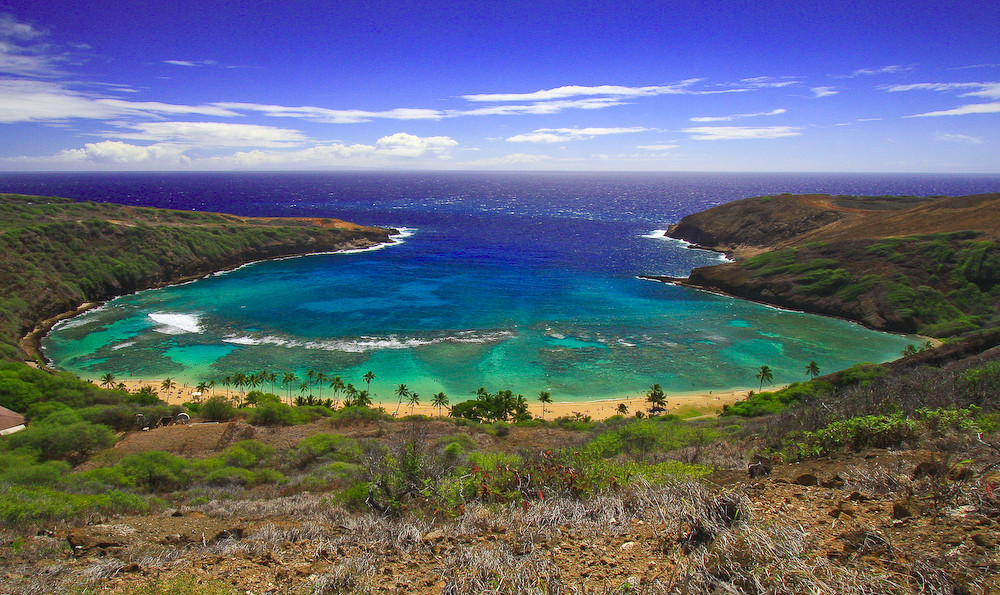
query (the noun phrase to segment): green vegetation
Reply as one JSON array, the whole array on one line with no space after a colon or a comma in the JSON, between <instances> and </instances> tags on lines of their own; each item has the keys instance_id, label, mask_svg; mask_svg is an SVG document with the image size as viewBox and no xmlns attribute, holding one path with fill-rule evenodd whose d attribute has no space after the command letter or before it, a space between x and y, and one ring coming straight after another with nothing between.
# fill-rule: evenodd
<instances>
[{"instance_id":1,"label":"green vegetation","mask_svg":"<svg viewBox=\"0 0 1000 595\"><path fill-rule=\"evenodd\" d=\"M350 241L384 242L387 234L375 229L349 230L318 226L308 221L252 219L216 214L129 207L107 203L77 202L68 199L0 194L0 250L6 255L0 266L0 277L5 291L0 300L0 359L20 358L18 340L41 320L71 310L85 302L96 301L192 275L204 274L255 259L333 248Z\"/></svg>"},{"instance_id":2,"label":"green vegetation","mask_svg":"<svg viewBox=\"0 0 1000 595\"><path fill-rule=\"evenodd\" d=\"M957 232L877 240L870 242L816 242L797 247L765 252L738 264L751 274L754 283L778 288L785 300L797 305L863 319L868 311L876 311L896 329L941 337L954 336L976 329L1000 323L997 313L1000 302L1000 248L995 241L979 239L977 232ZM890 271L875 275L874 271ZM866 310L859 305L867 302Z\"/></svg>"}]
</instances>

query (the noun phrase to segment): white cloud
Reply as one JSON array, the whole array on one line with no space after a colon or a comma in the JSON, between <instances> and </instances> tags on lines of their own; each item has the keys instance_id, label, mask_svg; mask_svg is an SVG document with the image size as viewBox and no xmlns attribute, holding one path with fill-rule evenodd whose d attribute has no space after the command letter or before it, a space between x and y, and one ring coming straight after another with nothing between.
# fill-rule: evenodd
<instances>
[{"instance_id":1,"label":"white cloud","mask_svg":"<svg viewBox=\"0 0 1000 595\"><path fill-rule=\"evenodd\" d=\"M123 165L132 164L146 164L157 162L163 165L174 165L189 162L188 158L182 155L184 148L168 145L139 146L116 141L104 141L96 143L88 143L83 148L66 150L48 160L55 162L80 162Z\"/></svg>"},{"instance_id":2,"label":"white cloud","mask_svg":"<svg viewBox=\"0 0 1000 595\"><path fill-rule=\"evenodd\" d=\"M380 138L373 144L358 144L326 143L295 150L281 150L281 146L219 155L200 156L192 153L197 150L215 147L234 146L234 128L220 129L219 133L230 137L229 141L212 144L194 135L175 135L176 142L167 141L145 146L110 140L86 144L82 148L65 150L55 155L43 157L0 158L0 163L33 164L47 166L55 164L78 167L117 166L156 169L223 169L283 167L303 168L339 166L362 167L374 167L404 164L408 167L436 161L448 157L448 149L457 145L457 141L445 136L421 137L405 133L398 133Z\"/></svg>"},{"instance_id":3,"label":"white cloud","mask_svg":"<svg viewBox=\"0 0 1000 595\"><path fill-rule=\"evenodd\" d=\"M595 136L641 132L650 130L649 128L637 127L621 128L609 128L593 127L591 128L550 128L538 129L530 133L526 133L507 138L507 142L532 142L553 143L589 139Z\"/></svg>"},{"instance_id":4,"label":"white cloud","mask_svg":"<svg viewBox=\"0 0 1000 595\"><path fill-rule=\"evenodd\" d=\"M678 147L680 145L672 144L661 144L659 145L640 145L636 148L649 151L667 151Z\"/></svg>"},{"instance_id":5,"label":"white cloud","mask_svg":"<svg viewBox=\"0 0 1000 595\"><path fill-rule=\"evenodd\" d=\"M813 87L810 89L814 94L815 98L827 97L839 93L835 88L831 87Z\"/></svg>"},{"instance_id":6,"label":"white cloud","mask_svg":"<svg viewBox=\"0 0 1000 595\"><path fill-rule=\"evenodd\" d=\"M786 113L787 109L779 108L768 112L737 114L729 116L701 117L693 117L689 119L694 122L706 122L729 121L742 118L764 116L780 115Z\"/></svg>"},{"instance_id":7,"label":"white cloud","mask_svg":"<svg viewBox=\"0 0 1000 595\"><path fill-rule=\"evenodd\" d=\"M627 104L628 102L615 98L590 98L586 99L540 102L524 105L501 105L447 112L452 116L520 115L542 115L558 113L568 109L581 109L585 110L600 109Z\"/></svg>"},{"instance_id":8,"label":"white cloud","mask_svg":"<svg viewBox=\"0 0 1000 595\"><path fill-rule=\"evenodd\" d=\"M137 132L104 133L105 135L128 140L139 140L174 143L202 147L288 147L302 145L307 139L302 133L296 130L255 125L208 122L148 122L126 125Z\"/></svg>"},{"instance_id":9,"label":"white cloud","mask_svg":"<svg viewBox=\"0 0 1000 595\"><path fill-rule=\"evenodd\" d=\"M189 67L208 66L216 65L218 63L214 60L200 60L196 61L178 60L164 60L163 62L167 64L181 66Z\"/></svg>"},{"instance_id":10,"label":"white cloud","mask_svg":"<svg viewBox=\"0 0 1000 595\"><path fill-rule=\"evenodd\" d=\"M732 140L755 139L770 139L795 136L801 135L800 127L782 126L760 127L738 127L734 126L724 127L714 127L708 126L687 128L683 130L694 140Z\"/></svg>"},{"instance_id":11,"label":"white cloud","mask_svg":"<svg viewBox=\"0 0 1000 595\"><path fill-rule=\"evenodd\" d=\"M121 117L154 114L188 114L226 117L239 116L237 113L214 106L189 106L168 104L159 102L133 102L116 99L99 97L73 90L60 83L21 78L17 79L0 79L0 123L27 122L35 121L44 122L61 121L71 119L112 119Z\"/></svg>"},{"instance_id":12,"label":"white cloud","mask_svg":"<svg viewBox=\"0 0 1000 595\"><path fill-rule=\"evenodd\" d=\"M499 157L482 159L462 162L457 165L468 168L481 167L499 167L523 165L553 160L552 156L544 155L516 153Z\"/></svg>"},{"instance_id":13,"label":"white cloud","mask_svg":"<svg viewBox=\"0 0 1000 595\"><path fill-rule=\"evenodd\" d=\"M613 85L584 86L578 85L572 85L526 93L473 94L461 96L466 100L474 102L548 101L574 97L589 96L633 97L672 94L684 94L687 88L702 79L688 79L672 85L658 86L632 87Z\"/></svg>"},{"instance_id":14,"label":"white cloud","mask_svg":"<svg viewBox=\"0 0 1000 595\"><path fill-rule=\"evenodd\" d=\"M446 136L421 137L402 132L380 138L376 143L376 152L381 156L416 158L425 156L429 154L442 155L445 149L456 146L458 142Z\"/></svg>"},{"instance_id":15,"label":"white cloud","mask_svg":"<svg viewBox=\"0 0 1000 595\"><path fill-rule=\"evenodd\" d=\"M982 97L990 99L1000 99L1000 83L996 82L961 82L957 83L922 83L888 86L883 89L889 92L902 92L916 90L926 90L948 92L946 91L964 90L971 89L973 90L961 94L962 97Z\"/></svg>"},{"instance_id":16,"label":"white cloud","mask_svg":"<svg viewBox=\"0 0 1000 595\"><path fill-rule=\"evenodd\" d=\"M241 115L235 112L211 105L194 106L170 104L159 102L135 102L113 99L97 99L96 103L129 112L135 112L165 114L186 114L222 117L235 117Z\"/></svg>"},{"instance_id":17,"label":"white cloud","mask_svg":"<svg viewBox=\"0 0 1000 595\"><path fill-rule=\"evenodd\" d=\"M111 106L103 105L82 94L65 88L55 83L23 79L0 79L0 123L43 121L57 121L75 118L102 119L116 117L120 112Z\"/></svg>"},{"instance_id":18,"label":"white cloud","mask_svg":"<svg viewBox=\"0 0 1000 595\"><path fill-rule=\"evenodd\" d=\"M912 70L912 68L910 67L898 65L891 65L880 68L865 68L856 70L847 76L850 78L861 76L870 76L882 74L893 74Z\"/></svg>"},{"instance_id":19,"label":"white cloud","mask_svg":"<svg viewBox=\"0 0 1000 595\"><path fill-rule=\"evenodd\" d=\"M947 133L937 132L935 138L940 141L949 142L955 142L971 144L983 144L983 140L981 138L954 133Z\"/></svg>"},{"instance_id":20,"label":"white cloud","mask_svg":"<svg viewBox=\"0 0 1000 595\"><path fill-rule=\"evenodd\" d=\"M758 77L746 78L740 80L739 84L754 88L780 88L800 84L802 83L793 77L783 77L759 76Z\"/></svg>"},{"instance_id":21,"label":"white cloud","mask_svg":"<svg viewBox=\"0 0 1000 595\"><path fill-rule=\"evenodd\" d=\"M357 123L368 122L374 119L413 120L421 120L425 119L436 120L443 118L445 114L439 110L427 109L401 108L383 111L352 110L340 110L308 106L295 107L250 103L224 102L212 103L216 107L231 110L259 112L272 117L279 117L300 118L317 122L338 124L345 123Z\"/></svg>"},{"instance_id":22,"label":"white cloud","mask_svg":"<svg viewBox=\"0 0 1000 595\"><path fill-rule=\"evenodd\" d=\"M58 65L62 59L54 54L52 48L38 40L46 34L29 24L19 21L11 14L0 14L0 73L19 76L42 77L50 77L59 74Z\"/></svg>"},{"instance_id":23,"label":"white cloud","mask_svg":"<svg viewBox=\"0 0 1000 595\"><path fill-rule=\"evenodd\" d=\"M924 117L949 116L974 114L995 113L1000 113L1000 102L989 102L991 103L972 104L960 106L952 109L947 110L935 111L907 116L907 118Z\"/></svg>"}]
</instances>

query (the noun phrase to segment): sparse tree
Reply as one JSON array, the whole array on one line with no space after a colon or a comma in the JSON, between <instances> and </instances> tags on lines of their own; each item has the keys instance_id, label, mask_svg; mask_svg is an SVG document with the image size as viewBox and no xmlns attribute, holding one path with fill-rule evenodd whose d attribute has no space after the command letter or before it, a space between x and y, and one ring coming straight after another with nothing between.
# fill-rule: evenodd
<instances>
[{"instance_id":1,"label":"sparse tree","mask_svg":"<svg viewBox=\"0 0 1000 595\"><path fill-rule=\"evenodd\" d=\"M420 401L419 395L415 392L411 392L408 396L408 403L411 407L411 415L414 413L415 407Z\"/></svg>"},{"instance_id":2,"label":"sparse tree","mask_svg":"<svg viewBox=\"0 0 1000 595\"><path fill-rule=\"evenodd\" d=\"M101 378L100 386L105 387L103 388L109 389L113 386L116 378L112 373L109 372L104 374Z\"/></svg>"},{"instance_id":3,"label":"sparse tree","mask_svg":"<svg viewBox=\"0 0 1000 595\"><path fill-rule=\"evenodd\" d=\"M546 409L546 405L552 402L550 390L549 392L544 390L539 392L538 396L538 400L542 403L542 419L544 420Z\"/></svg>"},{"instance_id":4,"label":"sparse tree","mask_svg":"<svg viewBox=\"0 0 1000 595\"><path fill-rule=\"evenodd\" d=\"M172 390L176 387L176 383L170 377L166 377L161 383L161 389L168 392Z\"/></svg>"},{"instance_id":5,"label":"sparse tree","mask_svg":"<svg viewBox=\"0 0 1000 595\"><path fill-rule=\"evenodd\" d=\"M624 416L628 414L628 406L624 403L620 403L617 407L617 411L620 415Z\"/></svg>"},{"instance_id":6,"label":"sparse tree","mask_svg":"<svg viewBox=\"0 0 1000 595\"><path fill-rule=\"evenodd\" d=\"M810 361L808 365L805 368L805 374L811 378L814 378L821 374L818 364L814 361Z\"/></svg>"},{"instance_id":7,"label":"sparse tree","mask_svg":"<svg viewBox=\"0 0 1000 595\"><path fill-rule=\"evenodd\" d=\"M666 397L661 385L657 383L652 385L647 393L647 401L651 403L653 409L661 409L665 407Z\"/></svg>"},{"instance_id":8,"label":"sparse tree","mask_svg":"<svg viewBox=\"0 0 1000 595\"><path fill-rule=\"evenodd\" d=\"M439 420L442 416L442 409L448 406L449 402L447 395L443 392L439 392L433 396L432 401L432 405L438 409L439 413Z\"/></svg>"},{"instance_id":9,"label":"sparse tree","mask_svg":"<svg viewBox=\"0 0 1000 595\"><path fill-rule=\"evenodd\" d=\"M760 381L760 385L759 389L762 391L763 383L773 384L773 373L771 369L766 365L762 365L757 370L757 374L754 376Z\"/></svg>"}]
</instances>

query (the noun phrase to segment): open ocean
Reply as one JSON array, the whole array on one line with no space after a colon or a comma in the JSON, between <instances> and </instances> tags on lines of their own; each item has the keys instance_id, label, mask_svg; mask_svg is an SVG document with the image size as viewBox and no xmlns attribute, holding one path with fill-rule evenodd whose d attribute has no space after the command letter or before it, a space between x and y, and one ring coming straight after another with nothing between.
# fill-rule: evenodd
<instances>
[{"instance_id":1,"label":"open ocean","mask_svg":"<svg viewBox=\"0 0 1000 595\"><path fill-rule=\"evenodd\" d=\"M781 310L635 278L641 274L684 276L692 268L719 262L719 256L662 237L662 230L685 215L739 198L785 192L800 193L950 195L1000 191L1000 175L520 173L353 173L0 173L0 191L253 216L322 216L403 229L399 243L379 250L262 262L184 285L125 296L58 326L44 342L45 354L57 367L94 379L108 371L123 379L173 378L190 384L263 369L306 377L306 370L322 371L363 388L363 373L374 371L373 393L388 399L394 386L402 382L425 398L443 390L455 403L479 388L512 390L532 397L544 389L562 401L639 395L655 382L670 392L755 387L754 369L766 363L774 370L776 384L805 379L804 366L814 359L826 373L863 361L893 360L913 338L874 332L844 321Z\"/></svg>"}]
</instances>

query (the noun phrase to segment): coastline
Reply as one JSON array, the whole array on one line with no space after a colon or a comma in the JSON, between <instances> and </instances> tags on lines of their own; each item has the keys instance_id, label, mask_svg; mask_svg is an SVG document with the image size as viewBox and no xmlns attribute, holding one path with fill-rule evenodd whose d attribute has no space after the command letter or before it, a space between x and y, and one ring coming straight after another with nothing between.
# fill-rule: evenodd
<instances>
[{"instance_id":1,"label":"coastline","mask_svg":"<svg viewBox=\"0 0 1000 595\"><path fill-rule=\"evenodd\" d=\"M33 329L24 335L19 341L19 345L26 356L25 363L52 372L57 372L44 355L41 344L43 339L59 323L73 318L83 313L100 307L114 299L147 291L183 285L216 275L223 274L258 263L318 255L349 254L381 249L400 243L398 236L409 237L396 229L387 228L389 241L379 242L358 238L345 241L346 246L332 250L311 251L294 254L276 255L272 257L260 258L230 265L206 272L183 276L173 279L153 282L148 286L126 294L116 295L100 301L85 302L74 308L38 322Z\"/></svg>"},{"instance_id":2,"label":"coastline","mask_svg":"<svg viewBox=\"0 0 1000 595\"><path fill-rule=\"evenodd\" d=\"M752 388L738 388L715 391L691 391L668 394L666 398L666 412L687 419L714 417L723 407L744 399ZM618 414L617 409L621 403L628 407L628 416L634 415L636 411L647 412L650 406L645 397L624 396L619 398L578 401L554 401L545 406L545 418L550 420L560 417L589 416L594 420L603 420ZM159 394L160 398L170 405L178 405L198 399L203 400L216 396L232 398L238 391L216 387L205 394L196 397L196 387L178 383L171 391L161 391L160 386L162 379L116 379L116 383L120 381L132 392L149 385ZM411 414L411 407L405 403L400 405L396 399L377 399L372 403L373 408L381 407L388 413L403 417ZM425 402L412 407L412 413L437 418L438 410ZM542 404L533 398L528 401L529 412L535 417L542 417ZM451 405L470 399L460 399L452 397ZM768 390L778 390L785 385L772 385Z\"/></svg>"}]
</instances>

